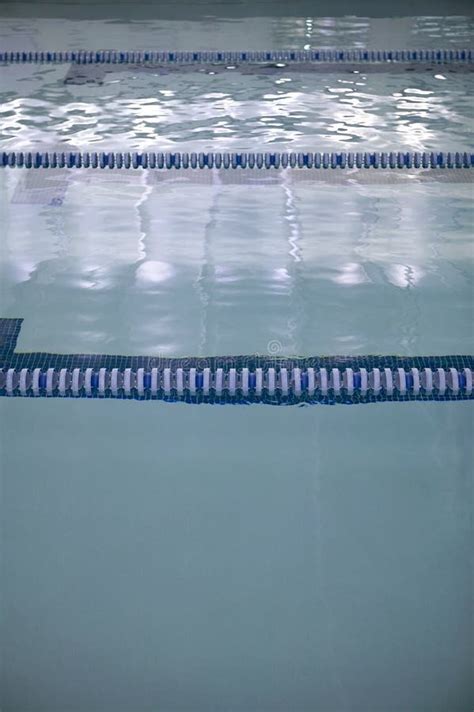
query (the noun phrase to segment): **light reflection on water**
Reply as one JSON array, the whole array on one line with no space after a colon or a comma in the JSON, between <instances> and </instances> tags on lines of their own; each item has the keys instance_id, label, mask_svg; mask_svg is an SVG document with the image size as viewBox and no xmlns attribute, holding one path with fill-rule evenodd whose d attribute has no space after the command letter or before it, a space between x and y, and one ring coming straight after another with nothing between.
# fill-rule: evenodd
<instances>
[{"instance_id":1,"label":"light reflection on water","mask_svg":"<svg viewBox=\"0 0 474 712\"><path fill-rule=\"evenodd\" d=\"M41 321L43 345L31 342L28 348L63 349L69 340L70 351L96 351L96 333L125 353L147 353L157 348L173 355L264 352L268 342L276 337L287 354L336 353L344 346L356 352L397 353L402 342L407 353L470 352L470 334L461 324L468 321L472 303L472 252L469 242L471 185L431 181L403 174L395 185L360 184L348 174L345 184L317 181L300 183L284 173L269 183L225 184L223 176L209 174L209 183L158 179L154 172L63 172L64 204L57 206L34 192L46 173L4 171L5 196L12 195L16 218L5 229L3 258L5 310L28 317L21 338L28 339L29 325ZM69 325L70 314L87 316L87 329ZM137 315L145 315L149 329L143 329ZM403 331L409 326L409 341L403 341ZM426 329L434 320L443 327Z\"/></svg>"},{"instance_id":2,"label":"light reflection on water","mask_svg":"<svg viewBox=\"0 0 474 712\"><path fill-rule=\"evenodd\" d=\"M345 72L321 74L275 71L283 76L222 74L211 77L198 72L157 77L146 72L133 75L127 72L105 75L103 85L65 85L58 72L51 78L43 67L28 67L28 86L16 86L17 67L4 69L3 103L0 113L1 146L12 148L29 146L65 146L121 149L125 147L197 150L255 149L262 144L294 150L307 150L309 144L329 150L351 145L359 150L395 148L417 150L466 147L473 127L472 79L470 74L453 72L443 75L422 73L378 74Z\"/></svg>"}]
</instances>

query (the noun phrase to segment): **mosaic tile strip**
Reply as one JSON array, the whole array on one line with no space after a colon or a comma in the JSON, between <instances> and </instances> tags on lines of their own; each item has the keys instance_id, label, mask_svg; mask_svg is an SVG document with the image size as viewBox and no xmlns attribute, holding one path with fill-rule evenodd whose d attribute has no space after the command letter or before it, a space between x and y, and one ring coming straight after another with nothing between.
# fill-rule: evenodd
<instances>
[{"instance_id":1,"label":"mosaic tile strip","mask_svg":"<svg viewBox=\"0 0 474 712\"><path fill-rule=\"evenodd\" d=\"M251 355L199 358L162 358L158 357L84 354L17 353L15 347L21 326L22 319L0 319L1 368L0 373L0 395L8 397L110 398L144 400L182 401L190 403L263 403L277 405L305 404L366 403L385 401L440 401L473 399L474 357L461 355L417 357L383 356L329 356L298 358L279 358Z\"/></svg>"}]
</instances>

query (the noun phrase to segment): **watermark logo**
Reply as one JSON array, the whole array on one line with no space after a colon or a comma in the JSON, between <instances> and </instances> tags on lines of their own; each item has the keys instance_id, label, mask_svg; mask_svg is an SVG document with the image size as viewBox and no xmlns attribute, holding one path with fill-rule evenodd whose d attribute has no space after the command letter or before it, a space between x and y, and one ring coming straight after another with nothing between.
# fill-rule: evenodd
<instances>
[{"instance_id":1,"label":"watermark logo","mask_svg":"<svg viewBox=\"0 0 474 712\"><path fill-rule=\"evenodd\" d=\"M276 340L270 340L267 344L267 351L268 355L273 356L277 356L281 354L283 350L283 347L280 341Z\"/></svg>"}]
</instances>

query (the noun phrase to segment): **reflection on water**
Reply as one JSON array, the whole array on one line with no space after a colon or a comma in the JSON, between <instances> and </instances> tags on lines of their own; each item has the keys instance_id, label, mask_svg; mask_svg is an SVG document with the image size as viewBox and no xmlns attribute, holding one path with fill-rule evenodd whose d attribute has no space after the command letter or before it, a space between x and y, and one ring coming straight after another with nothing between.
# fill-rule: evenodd
<instances>
[{"instance_id":1,"label":"reflection on water","mask_svg":"<svg viewBox=\"0 0 474 712\"><path fill-rule=\"evenodd\" d=\"M0 112L1 145L8 148L54 146L92 147L96 149L151 148L166 150L254 150L263 144L294 150L307 150L309 145L335 151L348 147L360 150L432 150L467 147L474 124L471 97L473 81L470 73L435 69L428 72L373 73L352 68L329 73L315 73L275 68L272 74L250 75L223 69L211 77L209 70L159 75L148 70L122 70L103 74L103 84L63 85L67 67L14 66L3 69L3 100Z\"/></svg>"},{"instance_id":2,"label":"reflection on water","mask_svg":"<svg viewBox=\"0 0 474 712\"><path fill-rule=\"evenodd\" d=\"M168 179L147 171L57 171L64 183L62 205L55 205L48 193L41 202L35 191L48 171L2 171L4 211L9 211L8 195L17 196L15 219L6 224L1 258L6 316L27 317L20 339L22 348L78 352L97 351L97 334L101 334L110 353L164 353L175 356L265 352L268 342L277 340L286 354L351 353L399 353L402 344L403 353L470 353L472 346L468 324L472 307L471 184L431 181L403 171L394 184L360 183L348 173L345 183L317 180L298 181L291 171L271 173L271 180L257 183L253 171L242 171L235 175L243 182L226 183L228 171L172 174ZM29 331L37 322L42 325L40 335Z\"/></svg>"}]
</instances>

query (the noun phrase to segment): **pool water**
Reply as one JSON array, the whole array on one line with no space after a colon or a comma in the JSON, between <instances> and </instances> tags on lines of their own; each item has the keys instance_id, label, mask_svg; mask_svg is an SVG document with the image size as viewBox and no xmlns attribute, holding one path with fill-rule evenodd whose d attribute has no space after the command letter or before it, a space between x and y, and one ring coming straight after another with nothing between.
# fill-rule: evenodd
<instances>
[{"instance_id":1,"label":"pool water","mask_svg":"<svg viewBox=\"0 0 474 712\"><path fill-rule=\"evenodd\" d=\"M24 351L176 356L207 356L239 354L283 355L366 354L432 355L472 353L472 278L471 213L472 185L465 176L441 175L436 181L424 172L367 180L357 172L314 179L304 171L256 174L252 171L198 173L172 171L163 177L150 171L27 171L6 169L0 173L6 220L2 254L2 316L25 318L17 348Z\"/></svg>"},{"instance_id":2,"label":"pool water","mask_svg":"<svg viewBox=\"0 0 474 712\"><path fill-rule=\"evenodd\" d=\"M0 705L3 712L124 711L346 712L350 710L463 712L472 708L471 658L472 402L448 402L296 407L191 405L154 402L0 398L2 664ZM473 353L472 179L469 171L195 171L1 170L0 317L23 317L19 351L173 356L373 354L434 355ZM0 149L50 150L470 150L472 133L472 73L456 70L364 72L240 71L151 73L131 70L81 77L69 65L1 67ZM1 37L3 49L101 47L140 48L160 45L178 49L328 46L461 47L472 41L471 17L389 19L288 17L228 18L216 8L212 19L132 21L117 13L117 20L26 19L20 2L16 15L6 10Z\"/></svg>"},{"instance_id":3,"label":"pool water","mask_svg":"<svg viewBox=\"0 0 474 712\"><path fill-rule=\"evenodd\" d=\"M473 88L472 72L467 67L431 66L414 73L412 64L407 68L349 67L336 70L329 68L269 67L265 68L225 66L189 67L122 67L50 65L9 65L2 72L3 104L0 115L3 148L43 147L88 148L95 150L155 149L158 136L161 150L205 151L240 150L308 150L308 146L324 146L324 150L393 150L393 145L402 150L450 150L467 144L473 128L472 94Z\"/></svg>"}]
</instances>

